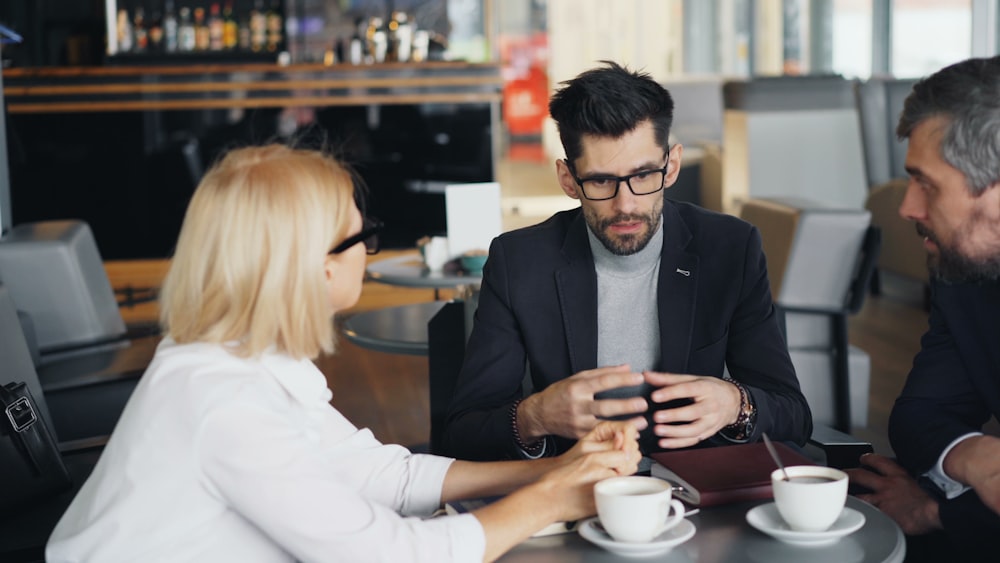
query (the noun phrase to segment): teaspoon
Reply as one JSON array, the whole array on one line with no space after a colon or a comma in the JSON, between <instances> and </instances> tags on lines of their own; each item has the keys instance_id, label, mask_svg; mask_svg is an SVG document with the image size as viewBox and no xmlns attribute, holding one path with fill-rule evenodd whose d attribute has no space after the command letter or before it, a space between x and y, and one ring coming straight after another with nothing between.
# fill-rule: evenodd
<instances>
[{"instance_id":1,"label":"teaspoon","mask_svg":"<svg viewBox=\"0 0 1000 563\"><path fill-rule=\"evenodd\" d=\"M784 466L779 457L772 443L766 433L763 433L762 436L766 447L769 453L777 465L781 469L783 476L783 480L789 481L789 478Z\"/></svg>"}]
</instances>

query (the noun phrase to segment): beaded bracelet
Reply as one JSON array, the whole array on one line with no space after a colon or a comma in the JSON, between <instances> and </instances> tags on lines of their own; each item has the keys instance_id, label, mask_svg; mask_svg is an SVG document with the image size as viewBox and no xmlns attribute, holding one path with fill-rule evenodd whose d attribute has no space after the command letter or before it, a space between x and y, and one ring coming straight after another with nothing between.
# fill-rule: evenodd
<instances>
[{"instance_id":1,"label":"beaded bracelet","mask_svg":"<svg viewBox=\"0 0 1000 563\"><path fill-rule=\"evenodd\" d=\"M536 440L531 444L525 444L519 433L517 422L517 410L522 399L518 399L510 406L509 415L513 435L516 445L530 457L535 457L542 453L545 443L543 439Z\"/></svg>"}]
</instances>

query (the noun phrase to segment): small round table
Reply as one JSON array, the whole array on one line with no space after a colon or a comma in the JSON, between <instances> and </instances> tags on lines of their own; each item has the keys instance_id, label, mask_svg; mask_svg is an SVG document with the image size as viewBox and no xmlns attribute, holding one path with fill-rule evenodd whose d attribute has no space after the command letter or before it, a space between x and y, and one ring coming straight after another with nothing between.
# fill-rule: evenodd
<instances>
[{"instance_id":1,"label":"small round table","mask_svg":"<svg viewBox=\"0 0 1000 563\"><path fill-rule=\"evenodd\" d=\"M428 323L446 303L445 301L432 301L428 302L389 307L355 314L347 318L343 324L343 332L348 340L360 346L382 352L413 355L428 355L428 340L427 327Z\"/></svg>"},{"instance_id":2,"label":"small round table","mask_svg":"<svg viewBox=\"0 0 1000 563\"><path fill-rule=\"evenodd\" d=\"M431 271L423 263L419 254L409 254L377 261L368 265L367 274L372 281L393 285L410 287L435 288L435 298L439 297L437 291L441 288L455 288L481 282L481 272L472 273L466 272L457 266L454 261L447 263L441 271Z\"/></svg>"}]
</instances>

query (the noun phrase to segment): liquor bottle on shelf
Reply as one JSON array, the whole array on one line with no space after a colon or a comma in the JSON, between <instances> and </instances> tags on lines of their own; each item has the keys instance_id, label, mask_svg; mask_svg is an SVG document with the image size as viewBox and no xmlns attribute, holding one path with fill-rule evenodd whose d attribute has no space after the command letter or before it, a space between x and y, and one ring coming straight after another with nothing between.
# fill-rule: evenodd
<instances>
[{"instance_id":1,"label":"liquor bottle on shelf","mask_svg":"<svg viewBox=\"0 0 1000 563\"><path fill-rule=\"evenodd\" d=\"M188 52L196 50L196 34L195 27L191 19L191 9L185 6L180 8L179 12L180 16L180 21L178 31L178 46L180 51Z\"/></svg>"},{"instance_id":2,"label":"liquor bottle on shelf","mask_svg":"<svg viewBox=\"0 0 1000 563\"><path fill-rule=\"evenodd\" d=\"M239 34L237 22L233 14L233 9L232 0L227 0L223 13L223 47L227 50L234 50L238 45L238 40Z\"/></svg>"},{"instance_id":3,"label":"liquor bottle on shelf","mask_svg":"<svg viewBox=\"0 0 1000 563\"><path fill-rule=\"evenodd\" d=\"M275 52L282 42L283 30L283 21L277 5L277 0L272 0L266 15L266 47L268 51Z\"/></svg>"},{"instance_id":4,"label":"liquor bottle on shelf","mask_svg":"<svg viewBox=\"0 0 1000 563\"><path fill-rule=\"evenodd\" d=\"M146 25L144 10L141 5L134 10L133 23L134 43L133 50L136 52L145 52L148 46L148 32Z\"/></svg>"},{"instance_id":5,"label":"liquor bottle on shelf","mask_svg":"<svg viewBox=\"0 0 1000 563\"><path fill-rule=\"evenodd\" d=\"M209 34L209 49L213 51L222 51L224 44L224 22L222 18L219 2L211 3L208 22Z\"/></svg>"},{"instance_id":6,"label":"liquor bottle on shelf","mask_svg":"<svg viewBox=\"0 0 1000 563\"><path fill-rule=\"evenodd\" d=\"M366 33L366 43L367 49L366 58L366 62L370 63L375 62L379 63L384 62L388 44L387 30L381 17L374 16L369 19L369 24Z\"/></svg>"},{"instance_id":7,"label":"liquor bottle on shelf","mask_svg":"<svg viewBox=\"0 0 1000 563\"><path fill-rule=\"evenodd\" d=\"M365 59L365 55L366 43L363 32L364 26L364 21L361 17L355 20L354 32L349 42L348 52L346 60L355 65L359 65L363 63Z\"/></svg>"},{"instance_id":8,"label":"liquor bottle on shelf","mask_svg":"<svg viewBox=\"0 0 1000 563\"><path fill-rule=\"evenodd\" d=\"M116 24L116 33L118 44L118 48L119 52L128 52L132 51L134 43L134 36L132 24L128 16L128 12L124 8L117 11Z\"/></svg>"},{"instance_id":9,"label":"liquor bottle on shelf","mask_svg":"<svg viewBox=\"0 0 1000 563\"><path fill-rule=\"evenodd\" d=\"M194 9L195 48L196 50L203 51L208 50L210 45L210 35L205 16L205 9L199 6Z\"/></svg>"},{"instance_id":10,"label":"liquor bottle on shelf","mask_svg":"<svg viewBox=\"0 0 1000 563\"><path fill-rule=\"evenodd\" d=\"M149 22L148 29L148 47L150 51L160 52L163 48L163 39L162 16L158 11L154 11L152 17Z\"/></svg>"},{"instance_id":11,"label":"liquor bottle on shelf","mask_svg":"<svg viewBox=\"0 0 1000 563\"><path fill-rule=\"evenodd\" d=\"M174 14L174 6L172 0L168 0L165 4L165 11L163 19L162 26L164 37L164 49L168 52L176 52L178 49L178 25L177 20Z\"/></svg>"},{"instance_id":12,"label":"liquor bottle on shelf","mask_svg":"<svg viewBox=\"0 0 1000 563\"><path fill-rule=\"evenodd\" d=\"M394 12L390 27L391 36L390 41L390 52L393 53L393 59L398 61L405 62L410 61L413 38L413 26L410 22L407 13L400 11Z\"/></svg>"},{"instance_id":13,"label":"liquor bottle on shelf","mask_svg":"<svg viewBox=\"0 0 1000 563\"><path fill-rule=\"evenodd\" d=\"M252 51L257 52L264 50L266 46L267 38L266 15L263 9L263 4L262 0L255 0L254 6L251 12L250 19L250 43Z\"/></svg>"},{"instance_id":14,"label":"liquor bottle on shelf","mask_svg":"<svg viewBox=\"0 0 1000 563\"><path fill-rule=\"evenodd\" d=\"M413 40L411 56L411 60L414 62L422 62L428 59L430 46L430 33L426 30L417 29L413 34Z\"/></svg>"},{"instance_id":15,"label":"liquor bottle on shelf","mask_svg":"<svg viewBox=\"0 0 1000 563\"><path fill-rule=\"evenodd\" d=\"M248 18L244 17L240 22L237 29L237 45L239 50L246 51L251 51L251 32Z\"/></svg>"}]
</instances>

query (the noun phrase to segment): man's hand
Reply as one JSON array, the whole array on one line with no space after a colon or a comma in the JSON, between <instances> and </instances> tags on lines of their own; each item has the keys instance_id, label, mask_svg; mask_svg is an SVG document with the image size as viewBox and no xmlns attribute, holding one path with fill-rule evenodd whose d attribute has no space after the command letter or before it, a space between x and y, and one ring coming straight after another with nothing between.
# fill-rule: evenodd
<instances>
[{"instance_id":1,"label":"man's hand","mask_svg":"<svg viewBox=\"0 0 1000 563\"><path fill-rule=\"evenodd\" d=\"M948 454L944 461L943 467L946 474L952 478L973 488L983 503L996 513L1000 514L1000 438L984 435L967 438L957 444Z\"/></svg>"},{"instance_id":2,"label":"man's hand","mask_svg":"<svg viewBox=\"0 0 1000 563\"><path fill-rule=\"evenodd\" d=\"M905 469L889 458L875 454L866 454L861 457L861 462L865 467L846 470L851 483L868 488L873 493L856 495L858 498L870 503L892 518L907 535L920 535L942 528L937 501L921 488Z\"/></svg>"},{"instance_id":3,"label":"man's hand","mask_svg":"<svg viewBox=\"0 0 1000 563\"><path fill-rule=\"evenodd\" d=\"M648 383L659 388L651 394L652 400L660 403L687 398L693 400L692 404L676 408L660 410L653 414L654 434L660 437L659 446L665 448L679 448L691 446L712 436L726 426L736 422L740 411L740 392L735 385L718 377L672 374L647 371L643 375Z\"/></svg>"},{"instance_id":4,"label":"man's hand","mask_svg":"<svg viewBox=\"0 0 1000 563\"><path fill-rule=\"evenodd\" d=\"M643 383L643 375L630 372L627 364L584 371L548 386L545 390L525 398L518 407L517 419L518 431L524 441L529 442L551 434L575 439L579 439L595 428L602 418L644 413L647 409L647 402L641 398L595 400L594 395L610 389L633 386ZM630 421L639 430L646 428L646 420L638 416Z\"/></svg>"}]
</instances>

